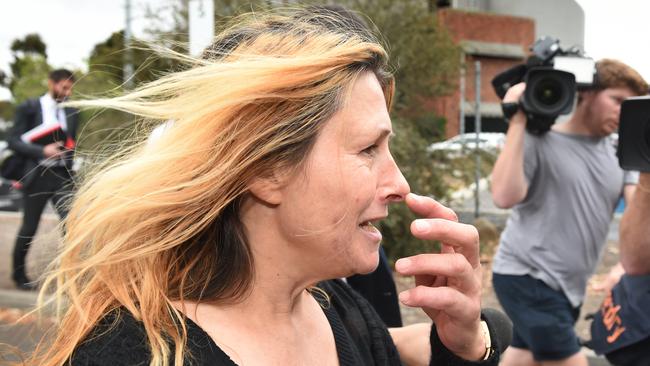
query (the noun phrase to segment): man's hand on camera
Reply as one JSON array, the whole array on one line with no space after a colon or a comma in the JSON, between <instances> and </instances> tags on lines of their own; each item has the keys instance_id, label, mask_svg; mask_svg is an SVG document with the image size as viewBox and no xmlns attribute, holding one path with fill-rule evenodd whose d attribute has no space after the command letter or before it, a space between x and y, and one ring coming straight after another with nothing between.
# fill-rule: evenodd
<instances>
[{"instance_id":1,"label":"man's hand on camera","mask_svg":"<svg viewBox=\"0 0 650 366\"><path fill-rule=\"evenodd\" d=\"M519 103L524 93L526 87L525 83L519 83L509 88L504 97L501 103ZM509 121L510 124L525 123L525 116L520 107Z\"/></svg>"}]
</instances>

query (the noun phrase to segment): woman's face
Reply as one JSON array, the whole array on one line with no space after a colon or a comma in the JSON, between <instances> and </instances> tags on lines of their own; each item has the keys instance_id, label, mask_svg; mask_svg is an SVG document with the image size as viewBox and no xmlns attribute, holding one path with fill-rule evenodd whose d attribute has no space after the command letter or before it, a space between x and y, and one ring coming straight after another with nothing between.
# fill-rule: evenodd
<instances>
[{"instance_id":1,"label":"woman's face","mask_svg":"<svg viewBox=\"0 0 650 366\"><path fill-rule=\"evenodd\" d=\"M392 133L392 126L380 85L374 74L369 72L361 75L352 88L347 102L324 126L305 162L305 167L293 176L282 189L282 201L278 207L280 232L290 246L293 253L298 253L300 265L307 270L317 271L332 277L341 277L357 273L367 273L373 271L378 263L378 249L382 237L376 226L377 222L387 217L389 203L401 201L409 191L408 184L395 163L389 151L389 139Z\"/></svg>"}]
</instances>

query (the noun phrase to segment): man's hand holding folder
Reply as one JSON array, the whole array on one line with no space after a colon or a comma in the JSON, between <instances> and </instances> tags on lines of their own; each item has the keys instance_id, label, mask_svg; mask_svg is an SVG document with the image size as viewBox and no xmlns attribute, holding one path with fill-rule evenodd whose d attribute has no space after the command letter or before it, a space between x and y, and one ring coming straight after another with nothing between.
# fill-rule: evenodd
<instances>
[{"instance_id":1,"label":"man's hand holding folder","mask_svg":"<svg viewBox=\"0 0 650 366\"><path fill-rule=\"evenodd\" d=\"M26 132L21 135L21 140L26 143L30 143L44 146L43 147L43 153L46 158L54 159L63 157L66 151L72 150L75 146L74 140L68 137L60 123L52 124L40 125Z\"/></svg>"}]
</instances>

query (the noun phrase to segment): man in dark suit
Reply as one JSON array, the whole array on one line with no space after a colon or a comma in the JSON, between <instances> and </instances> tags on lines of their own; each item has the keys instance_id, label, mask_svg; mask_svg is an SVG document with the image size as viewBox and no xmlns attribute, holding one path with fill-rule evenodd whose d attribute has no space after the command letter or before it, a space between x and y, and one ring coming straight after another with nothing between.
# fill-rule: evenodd
<instances>
[{"instance_id":1,"label":"man in dark suit","mask_svg":"<svg viewBox=\"0 0 650 366\"><path fill-rule=\"evenodd\" d=\"M30 99L19 105L16 110L15 124L10 132L8 140L9 148L21 156L25 160L23 177L20 181L23 193L23 219L16 241L13 254L13 278L18 288L28 290L37 287L27 277L25 269L25 260L33 238L37 230L41 215L49 199L62 219L68 214L65 200L72 191L72 178L73 152L78 124L78 111L71 108L61 108L59 104L67 99L72 93L74 77L70 70L58 69L50 73L48 79L48 92L39 98Z\"/></svg>"}]
</instances>

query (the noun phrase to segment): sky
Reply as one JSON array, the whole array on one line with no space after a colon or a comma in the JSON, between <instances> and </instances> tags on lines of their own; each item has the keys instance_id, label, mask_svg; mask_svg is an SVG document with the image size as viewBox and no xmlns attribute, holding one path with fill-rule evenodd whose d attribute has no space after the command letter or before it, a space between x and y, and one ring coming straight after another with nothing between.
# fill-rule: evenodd
<instances>
[{"instance_id":1,"label":"sky","mask_svg":"<svg viewBox=\"0 0 650 366\"><path fill-rule=\"evenodd\" d=\"M53 67L85 68L85 62L95 44L107 39L111 33L123 29L125 22L124 0L0 0L0 8L3 16L0 25L0 70L8 71L12 56L10 50L11 41L31 33L38 33L47 45L48 61ZM650 0L576 0L582 7L585 13L585 51L593 58L613 57L624 61L639 71L646 80L650 80L650 40L647 36L647 19L650 12ZM146 4L163 5L169 0L132 0L132 26L135 36L142 35L147 22L144 18ZM6 89L0 88L0 100L8 99L10 95Z\"/></svg>"}]
</instances>

